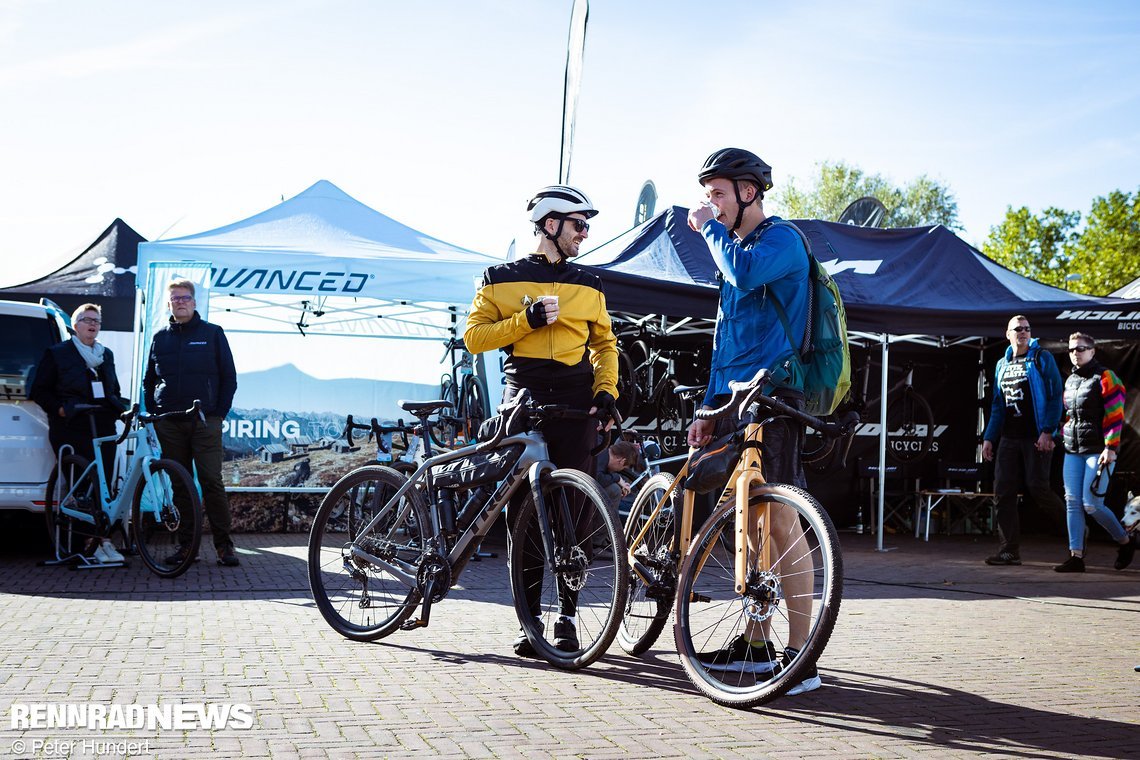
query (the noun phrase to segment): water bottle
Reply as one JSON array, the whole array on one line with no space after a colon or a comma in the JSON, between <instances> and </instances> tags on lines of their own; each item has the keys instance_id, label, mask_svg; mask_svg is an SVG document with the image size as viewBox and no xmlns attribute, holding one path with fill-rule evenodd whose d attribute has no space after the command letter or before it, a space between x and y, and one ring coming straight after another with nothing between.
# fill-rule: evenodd
<instances>
[{"instance_id":1,"label":"water bottle","mask_svg":"<svg viewBox=\"0 0 1140 760\"><path fill-rule=\"evenodd\" d=\"M438 493L438 497L441 526L442 531L446 533L454 533L456 524L456 509L455 492L450 489L440 489Z\"/></svg>"},{"instance_id":2,"label":"water bottle","mask_svg":"<svg viewBox=\"0 0 1140 760\"><path fill-rule=\"evenodd\" d=\"M484 486L481 486L474 489L469 496L457 518L456 522L458 530L463 531L468 528L486 503L487 499L490 494L490 489Z\"/></svg>"}]
</instances>

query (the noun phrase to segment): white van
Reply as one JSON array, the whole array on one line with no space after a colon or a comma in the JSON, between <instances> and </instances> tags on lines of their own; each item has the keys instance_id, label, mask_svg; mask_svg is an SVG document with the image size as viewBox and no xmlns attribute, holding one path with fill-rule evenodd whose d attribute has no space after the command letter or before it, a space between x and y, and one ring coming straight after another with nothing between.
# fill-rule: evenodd
<instances>
[{"instance_id":1,"label":"white van","mask_svg":"<svg viewBox=\"0 0 1140 760\"><path fill-rule=\"evenodd\" d=\"M38 304L0 300L0 510L23 510L42 513L47 482L55 462L48 438L48 424L46 416L39 406L27 398L37 366L46 348L69 337L67 316L53 304Z\"/></svg>"}]
</instances>

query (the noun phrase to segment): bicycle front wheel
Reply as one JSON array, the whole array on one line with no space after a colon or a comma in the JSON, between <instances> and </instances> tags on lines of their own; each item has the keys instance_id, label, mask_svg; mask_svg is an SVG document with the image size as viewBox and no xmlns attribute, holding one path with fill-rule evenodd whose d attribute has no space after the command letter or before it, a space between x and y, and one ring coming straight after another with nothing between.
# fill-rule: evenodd
<instances>
[{"instance_id":1,"label":"bicycle front wheel","mask_svg":"<svg viewBox=\"0 0 1140 760\"><path fill-rule=\"evenodd\" d=\"M45 495L44 516L49 538L55 547L59 558L65 558L82 552L88 539L99 536L95 525L71 517L60 510L61 499L71 509L90 514L97 518L101 511L97 470L84 458L70 453L62 458L61 468L53 469L48 481Z\"/></svg>"},{"instance_id":2,"label":"bicycle front wheel","mask_svg":"<svg viewBox=\"0 0 1140 760\"><path fill-rule=\"evenodd\" d=\"M161 577L172 578L182 575L197 558L202 530L203 512L199 494L190 475L182 465L171 460L161 459L149 462L150 476L140 478L133 495L132 510L132 542L142 561L152 572Z\"/></svg>"},{"instance_id":3,"label":"bicycle front wheel","mask_svg":"<svg viewBox=\"0 0 1140 760\"><path fill-rule=\"evenodd\" d=\"M674 543L676 513L671 503L658 508L674 479L672 474L663 472L652 476L639 491L632 505L625 527L625 541L645 577L629 567L629 592L617 638L622 650L637 657L650 649L658 638L666 623L675 596L678 559ZM680 503L680 492L675 492L675 503Z\"/></svg>"},{"instance_id":4,"label":"bicycle front wheel","mask_svg":"<svg viewBox=\"0 0 1140 760\"><path fill-rule=\"evenodd\" d=\"M777 483L753 487L750 500L752 514L759 519L744 552L744 588L736 590L736 512L734 499L721 504L701 528L683 562L679 575L674 634L682 665L691 681L701 692L719 704L739 708L751 707L774 699L814 675L815 663L831 636L841 602L842 562L834 526L817 501L801 489Z\"/></svg>"},{"instance_id":5,"label":"bicycle front wheel","mask_svg":"<svg viewBox=\"0 0 1140 760\"><path fill-rule=\"evenodd\" d=\"M406 481L405 477L389 467L366 466L350 472L337 482L323 500L314 519L308 545L308 572L311 591L317 607L330 626L344 637L359 641L371 641L388 635L410 616L421 597L416 576L425 550L420 527L429 525L426 508L419 490L411 489L398 501L391 503L396 492Z\"/></svg>"},{"instance_id":6,"label":"bicycle front wheel","mask_svg":"<svg viewBox=\"0 0 1140 760\"><path fill-rule=\"evenodd\" d=\"M932 411L926 399L911 386L903 387L901 395L888 407L887 416L888 443L887 452L890 457L901 463L916 463L925 458L930 451L934 432L934 424Z\"/></svg>"},{"instance_id":7,"label":"bicycle front wheel","mask_svg":"<svg viewBox=\"0 0 1140 760\"><path fill-rule=\"evenodd\" d=\"M550 472L542 478L541 493L550 519L553 542L553 557L548 555L543 539L537 507L529 490L510 529L509 563L512 594L519 620L536 652L554 666L565 669L582 668L597 660L608 649L617 632L626 601L628 583L625 545L617 521L595 481L577 470L563 469ZM545 578L552 565L556 569L553 582Z\"/></svg>"}]
</instances>

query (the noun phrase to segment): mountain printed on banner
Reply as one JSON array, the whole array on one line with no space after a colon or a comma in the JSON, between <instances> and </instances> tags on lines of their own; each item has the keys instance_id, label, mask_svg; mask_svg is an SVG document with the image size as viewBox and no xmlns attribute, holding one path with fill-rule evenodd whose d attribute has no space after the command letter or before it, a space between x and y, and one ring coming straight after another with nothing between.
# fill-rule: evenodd
<instances>
[{"instance_id":1,"label":"mountain printed on banner","mask_svg":"<svg viewBox=\"0 0 1140 760\"><path fill-rule=\"evenodd\" d=\"M322 440L328 443L339 438L347 415L366 421L374 416L382 421L402 419L409 423L412 417L398 407L399 399L430 400L438 397L439 386L399 381L381 381L362 378L319 379L307 374L290 363L273 369L249 373L239 373L234 407L226 419L223 434L224 445L230 455L242 457L255 454L260 447L273 444L286 445L317 445Z\"/></svg>"}]
</instances>

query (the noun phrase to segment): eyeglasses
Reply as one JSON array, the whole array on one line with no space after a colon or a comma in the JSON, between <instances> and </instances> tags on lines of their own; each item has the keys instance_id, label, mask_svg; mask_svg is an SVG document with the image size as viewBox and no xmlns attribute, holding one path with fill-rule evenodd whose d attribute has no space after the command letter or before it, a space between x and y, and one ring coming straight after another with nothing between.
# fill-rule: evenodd
<instances>
[{"instance_id":1,"label":"eyeglasses","mask_svg":"<svg viewBox=\"0 0 1140 760\"><path fill-rule=\"evenodd\" d=\"M171 296L169 300L172 303L186 303L190 302L194 300L193 296L186 295L184 296Z\"/></svg>"},{"instance_id":2,"label":"eyeglasses","mask_svg":"<svg viewBox=\"0 0 1140 760\"><path fill-rule=\"evenodd\" d=\"M101 325L102 321L96 318L83 317L77 320L79 322L97 326Z\"/></svg>"},{"instance_id":3,"label":"eyeglasses","mask_svg":"<svg viewBox=\"0 0 1140 760\"><path fill-rule=\"evenodd\" d=\"M1068 348L1069 352L1074 353L1083 353L1087 351L1092 350L1093 346L1075 346Z\"/></svg>"},{"instance_id":4,"label":"eyeglasses","mask_svg":"<svg viewBox=\"0 0 1140 760\"><path fill-rule=\"evenodd\" d=\"M588 231L590 226L588 222L584 220L576 218L568 218L565 220L573 223L576 231L580 233Z\"/></svg>"},{"instance_id":5,"label":"eyeglasses","mask_svg":"<svg viewBox=\"0 0 1140 760\"><path fill-rule=\"evenodd\" d=\"M1009 332L1013 332L1018 333L1027 332L1025 333L1031 332L1031 328L1028 326L1019 326L1015 327L1009 328Z\"/></svg>"}]
</instances>

